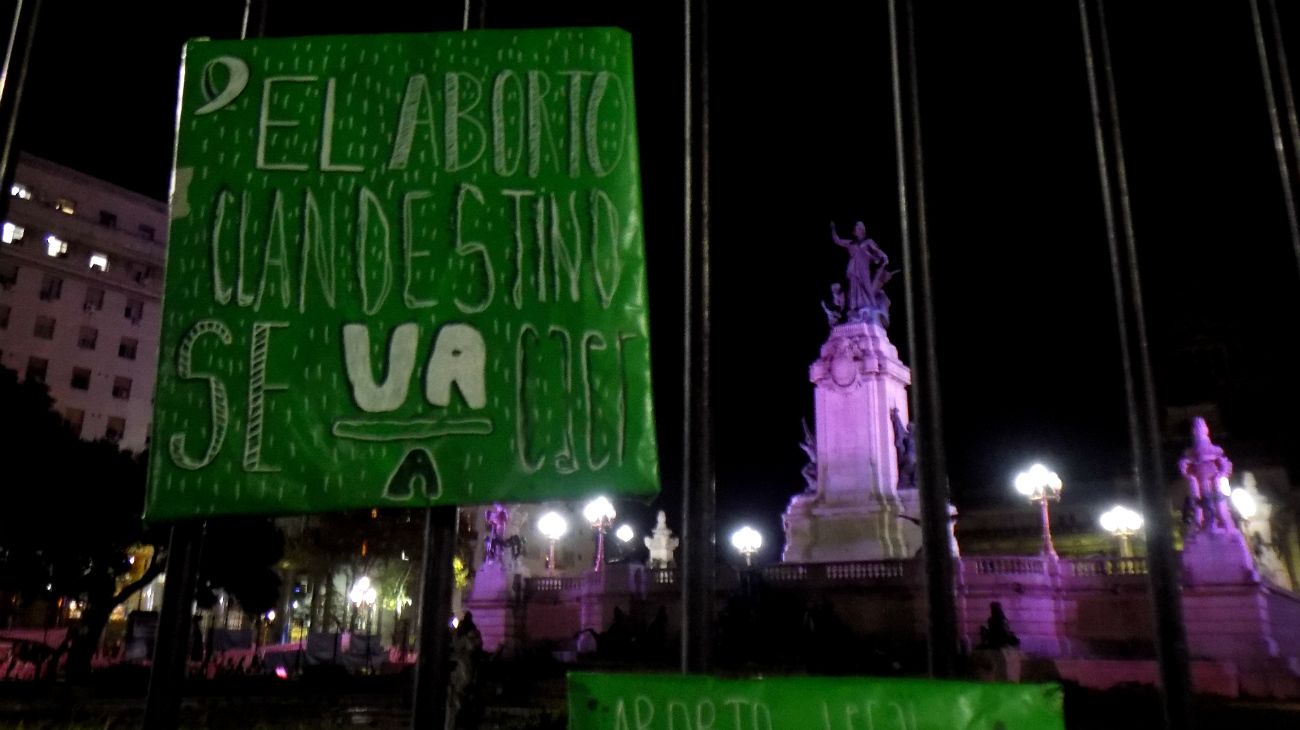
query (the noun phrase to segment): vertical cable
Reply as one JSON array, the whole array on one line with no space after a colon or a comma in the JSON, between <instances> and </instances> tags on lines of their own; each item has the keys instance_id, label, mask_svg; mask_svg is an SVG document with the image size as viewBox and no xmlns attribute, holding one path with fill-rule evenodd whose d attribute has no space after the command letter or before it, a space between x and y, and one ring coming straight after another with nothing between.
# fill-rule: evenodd
<instances>
[{"instance_id":1,"label":"vertical cable","mask_svg":"<svg viewBox=\"0 0 1300 730\"><path fill-rule=\"evenodd\" d=\"M710 381L711 297L709 151L709 17L707 0L684 0L684 14L684 200L684 343L683 544L684 548L683 581L682 671L701 673L711 670L714 613L713 609L716 547L714 517L716 509Z\"/></svg>"},{"instance_id":2,"label":"vertical cable","mask_svg":"<svg viewBox=\"0 0 1300 730\"><path fill-rule=\"evenodd\" d=\"M1261 17L1257 0L1250 0L1250 5L1254 35L1277 162L1293 250L1300 266L1300 219L1298 219L1290 168L1283 139L1273 79ZM1295 106L1289 85L1289 72L1286 68L1284 52L1275 5L1271 5L1275 46L1280 68L1285 80L1283 88L1288 109L1288 116L1294 145L1300 135L1297 131Z\"/></svg>"},{"instance_id":3,"label":"vertical cable","mask_svg":"<svg viewBox=\"0 0 1300 730\"><path fill-rule=\"evenodd\" d=\"M944 442L930 250L926 220L924 170L914 12L912 0L905 0L905 35L910 103L911 157L915 202L917 259L919 263L919 286L915 291L919 305L922 346L917 354L921 375L912 385L913 399L918 412L912 417L918 421L919 477L923 547L928 589L929 647L929 665L931 676L952 678L957 672L958 639L954 565L949 538L949 493ZM915 329L909 329L909 337L914 336Z\"/></svg>"}]
</instances>

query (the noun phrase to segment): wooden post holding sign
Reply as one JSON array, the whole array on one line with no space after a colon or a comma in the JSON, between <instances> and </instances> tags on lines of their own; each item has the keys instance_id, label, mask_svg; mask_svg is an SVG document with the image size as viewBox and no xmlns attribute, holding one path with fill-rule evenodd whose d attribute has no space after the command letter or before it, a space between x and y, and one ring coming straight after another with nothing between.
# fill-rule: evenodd
<instances>
[{"instance_id":1,"label":"wooden post holding sign","mask_svg":"<svg viewBox=\"0 0 1300 730\"><path fill-rule=\"evenodd\" d=\"M375 507L418 507L579 497L596 492L645 496L659 489L650 382L646 284L630 36L618 29L584 28L189 42L182 74L147 519L169 521L235 514L295 514Z\"/></svg>"}]
</instances>

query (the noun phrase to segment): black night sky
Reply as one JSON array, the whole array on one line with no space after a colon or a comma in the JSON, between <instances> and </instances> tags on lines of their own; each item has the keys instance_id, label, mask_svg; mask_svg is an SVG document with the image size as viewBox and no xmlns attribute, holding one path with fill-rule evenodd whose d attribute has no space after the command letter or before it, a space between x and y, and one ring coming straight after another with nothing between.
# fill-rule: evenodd
<instances>
[{"instance_id":1,"label":"black night sky","mask_svg":"<svg viewBox=\"0 0 1300 730\"><path fill-rule=\"evenodd\" d=\"M959 507L1008 500L1011 475L1035 458L1050 462L1070 484L1105 481L1127 471L1123 387L1076 2L936 3L919 0L917 20L928 217L934 259L943 395L952 489ZM750 520L779 535L779 512L790 495L801 490L800 421L813 411L807 368L827 330L818 304L832 278L843 276L844 253L828 241L829 220L846 229L859 217L896 261L899 248L885 2L851 4L805 3L775 11L722 3L713 13L713 125L715 305L715 390L720 532ZM1229 453L1296 462L1300 392L1290 359L1300 273L1290 245L1247 3L1152 4L1111 2L1108 13L1161 405L1219 404ZM153 196L164 197L169 173L178 53L185 38L237 36L243 2L104 3L46 0L22 110L18 147ZM681 45L677 4L488 0L488 26L619 25L634 32L659 426L665 491L660 500L678 525L681 400ZM316 3L270 0L264 19L267 36L457 29L461 5L373 1L328 11ZM892 335L907 362L902 313L897 305ZM1300 13L1283 6L1282 27L1300 35Z\"/></svg>"}]
</instances>

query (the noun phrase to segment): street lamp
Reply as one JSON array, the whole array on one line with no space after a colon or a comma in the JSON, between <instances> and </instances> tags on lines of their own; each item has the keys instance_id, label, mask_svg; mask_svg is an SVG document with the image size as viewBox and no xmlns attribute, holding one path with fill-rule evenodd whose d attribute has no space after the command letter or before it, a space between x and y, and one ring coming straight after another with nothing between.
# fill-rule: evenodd
<instances>
[{"instance_id":1,"label":"street lamp","mask_svg":"<svg viewBox=\"0 0 1300 730\"><path fill-rule=\"evenodd\" d=\"M752 558L762 545L762 535L752 527L744 526L732 533L731 540L733 547L745 557L747 567L752 566Z\"/></svg>"},{"instance_id":2,"label":"street lamp","mask_svg":"<svg viewBox=\"0 0 1300 730\"><path fill-rule=\"evenodd\" d=\"M1058 557L1052 541L1050 529L1049 501L1059 501L1063 485L1059 476L1041 464L1034 464L1030 469L1017 475L1014 484L1016 491L1026 497L1032 502L1038 502L1041 507L1042 531L1042 553L1052 558Z\"/></svg>"},{"instance_id":3,"label":"street lamp","mask_svg":"<svg viewBox=\"0 0 1300 730\"><path fill-rule=\"evenodd\" d=\"M1120 545L1120 558L1132 557L1132 552L1130 538L1143 527L1143 518L1139 513L1120 505L1116 505L1101 515L1099 520L1102 528L1118 538Z\"/></svg>"},{"instance_id":4,"label":"street lamp","mask_svg":"<svg viewBox=\"0 0 1300 730\"><path fill-rule=\"evenodd\" d=\"M635 536L634 529L628 524L623 524L616 530L615 535L621 542L625 544L630 542Z\"/></svg>"},{"instance_id":5,"label":"street lamp","mask_svg":"<svg viewBox=\"0 0 1300 730\"><path fill-rule=\"evenodd\" d=\"M1244 488L1237 487L1231 490L1230 499L1234 508L1243 520L1248 521L1254 517L1258 510L1258 505L1252 494Z\"/></svg>"},{"instance_id":6,"label":"street lamp","mask_svg":"<svg viewBox=\"0 0 1300 730\"><path fill-rule=\"evenodd\" d=\"M605 560L605 535L616 514L614 507L610 501L604 496L599 496L587 504L583 510L583 516L597 533L597 552L593 570L599 572Z\"/></svg>"},{"instance_id":7,"label":"street lamp","mask_svg":"<svg viewBox=\"0 0 1300 730\"><path fill-rule=\"evenodd\" d=\"M349 598L353 604L359 607L363 605L369 605L373 607L377 599L377 591L368 576L362 576L356 582L349 593ZM367 616L367 630L369 630L369 616Z\"/></svg>"},{"instance_id":8,"label":"street lamp","mask_svg":"<svg viewBox=\"0 0 1300 730\"><path fill-rule=\"evenodd\" d=\"M555 571L555 555L556 543L567 531L567 521L559 512L551 511L542 515L538 522L538 530L549 540L549 550L547 564L549 573L553 575Z\"/></svg>"}]
</instances>

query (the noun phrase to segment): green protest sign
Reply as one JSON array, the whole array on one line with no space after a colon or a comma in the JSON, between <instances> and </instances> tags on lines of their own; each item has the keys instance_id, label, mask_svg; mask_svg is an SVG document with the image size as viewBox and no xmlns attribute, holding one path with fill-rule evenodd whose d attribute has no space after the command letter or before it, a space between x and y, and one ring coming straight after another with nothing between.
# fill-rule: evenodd
<instances>
[{"instance_id":1,"label":"green protest sign","mask_svg":"<svg viewBox=\"0 0 1300 730\"><path fill-rule=\"evenodd\" d=\"M706 676L572 673L568 677L569 730L907 730L1064 730L1061 687L1044 684L1002 684L909 679L822 677L782 677L730 680Z\"/></svg>"},{"instance_id":2,"label":"green protest sign","mask_svg":"<svg viewBox=\"0 0 1300 730\"><path fill-rule=\"evenodd\" d=\"M629 35L614 28L190 42L183 65L147 517L160 520L229 513L294 513L352 508L574 497L593 492L646 495L659 488L650 386L644 250Z\"/></svg>"}]
</instances>

